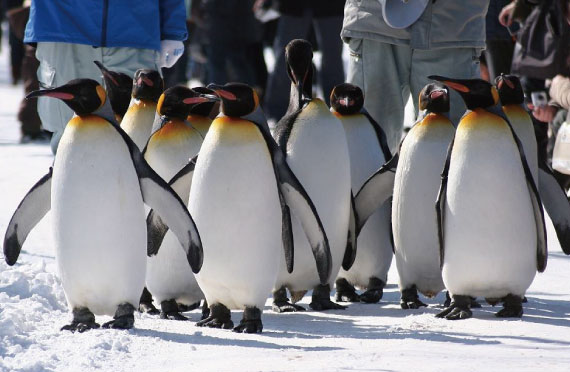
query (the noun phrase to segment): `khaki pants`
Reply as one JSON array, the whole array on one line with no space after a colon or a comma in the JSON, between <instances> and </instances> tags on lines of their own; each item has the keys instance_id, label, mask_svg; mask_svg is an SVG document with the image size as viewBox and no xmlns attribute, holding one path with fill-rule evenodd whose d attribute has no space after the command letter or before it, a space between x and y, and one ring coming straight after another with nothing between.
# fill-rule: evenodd
<instances>
[{"instance_id":1,"label":"khaki pants","mask_svg":"<svg viewBox=\"0 0 570 372\"><path fill-rule=\"evenodd\" d=\"M411 92L415 110L417 113L419 92L427 84L432 82L427 76L434 75L466 79L480 77L479 60L480 50L475 48L450 48L431 50L422 50L412 49L407 46L394 45L372 40L354 38L349 40L349 45L350 54L347 81L360 87L363 91L365 98L364 107L385 131L390 149L393 153L397 151L402 135L404 116L404 109ZM455 126L465 111L465 106L459 94L450 89L451 93L450 100L451 106L450 117Z\"/></svg>"},{"instance_id":2,"label":"khaki pants","mask_svg":"<svg viewBox=\"0 0 570 372\"><path fill-rule=\"evenodd\" d=\"M38 70L38 77L41 89L54 88L65 84L72 79L83 78L90 78L102 83L102 77L100 71L93 61L99 61L106 67L111 70L124 73L132 77L139 68L159 69L156 64L158 52L153 50L130 48L126 47L96 48L88 45L50 42L40 42L37 46L36 56L40 63ZM54 155L64 129L67 123L73 115L72 110L60 100L44 97L38 99L38 112L44 129L53 132L51 145Z\"/></svg>"}]
</instances>

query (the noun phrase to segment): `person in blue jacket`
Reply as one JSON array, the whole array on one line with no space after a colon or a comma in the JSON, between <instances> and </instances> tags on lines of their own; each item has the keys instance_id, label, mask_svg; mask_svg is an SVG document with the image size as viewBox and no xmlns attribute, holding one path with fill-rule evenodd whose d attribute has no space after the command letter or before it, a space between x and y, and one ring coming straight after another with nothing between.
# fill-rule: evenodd
<instances>
[{"instance_id":1,"label":"person in blue jacket","mask_svg":"<svg viewBox=\"0 0 570 372\"><path fill-rule=\"evenodd\" d=\"M96 1L74 0L61 1L45 0L32 0L29 20L26 27L24 43L37 43L36 57L40 62L38 76L41 88L50 88L60 86L75 78L90 78L102 82L100 71L93 61L99 61L109 69L133 76L135 71L140 68L148 68L158 70L162 67L171 67L182 54L184 50L183 42L187 37L185 0L104 0ZM44 128L53 132L51 144L54 155L65 126L74 113L59 100L40 99L38 103L38 111Z\"/></svg>"}]
</instances>

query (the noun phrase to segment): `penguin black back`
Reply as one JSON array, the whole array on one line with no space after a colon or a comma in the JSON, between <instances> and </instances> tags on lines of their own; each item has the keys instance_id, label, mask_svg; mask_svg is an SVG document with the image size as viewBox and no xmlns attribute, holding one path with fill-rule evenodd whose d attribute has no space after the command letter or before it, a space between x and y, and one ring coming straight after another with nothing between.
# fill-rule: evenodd
<instances>
[{"instance_id":1,"label":"penguin black back","mask_svg":"<svg viewBox=\"0 0 570 372\"><path fill-rule=\"evenodd\" d=\"M131 94L134 99L151 101L156 103L164 90L164 82L158 71L147 69L140 69L135 72Z\"/></svg>"},{"instance_id":2,"label":"penguin black back","mask_svg":"<svg viewBox=\"0 0 570 372\"><path fill-rule=\"evenodd\" d=\"M486 81L481 79L454 79L441 76L433 75L427 78L438 81L457 91L462 97L468 109L473 110L477 108L486 108L497 105L499 99L498 93L493 85Z\"/></svg>"},{"instance_id":3,"label":"penguin black back","mask_svg":"<svg viewBox=\"0 0 570 372\"><path fill-rule=\"evenodd\" d=\"M519 105L523 104L524 100L524 93L519 78L513 75L506 75L502 74L495 79L495 84L498 91L500 100L502 105L509 105L514 104Z\"/></svg>"},{"instance_id":4,"label":"penguin black back","mask_svg":"<svg viewBox=\"0 0 570 372\"><path fill-rule=\"evenodd\" d=\"M449 112L450 106L449 96L449 92L446 86L442 84L438 83L430 83L423 88L420 92L419 97L419 110L427 110L428 112L439 113L444 113Z\"/></svg>"},{"instance_id":5,"label":"penguin black back","mask_svg":"<svg viewBox=\"0 0 570 372\"><path fill-rule=\"evenodd\" d=\"M330 98L331 107L337 112L342 115L349 115L359 113L363 107L364 101L364 96L362 90L358 86L348 83L343 83L334 87L331 93Z\"/></svg>"}]
</instances>

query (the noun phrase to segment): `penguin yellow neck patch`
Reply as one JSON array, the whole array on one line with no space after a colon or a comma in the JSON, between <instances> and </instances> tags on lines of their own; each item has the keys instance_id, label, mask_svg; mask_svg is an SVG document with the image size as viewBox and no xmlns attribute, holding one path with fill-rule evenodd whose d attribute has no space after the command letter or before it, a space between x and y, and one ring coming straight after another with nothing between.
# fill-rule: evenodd
<instances>
[{"instance_id":1,"label":"penguin yellow neck patch","mask_svg":"<svg viewBox=\"0 0 570 372\"><path fill-rule=\"evenodd\" d=\"M96 87L96 91L99 98L101 102L100 107L99 105L98 109L102 107L104 104L106 100L106 93L103 87L99 85Z\"/></svg>"}]
</instances>

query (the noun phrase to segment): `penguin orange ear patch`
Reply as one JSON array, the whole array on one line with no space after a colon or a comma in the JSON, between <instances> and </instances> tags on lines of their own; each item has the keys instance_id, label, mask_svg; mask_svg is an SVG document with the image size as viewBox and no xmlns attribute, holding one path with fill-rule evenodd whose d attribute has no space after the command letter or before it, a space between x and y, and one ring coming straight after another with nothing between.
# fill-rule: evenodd
<instances>
[{"instance_id":1,"label":"penguin orange ear patch","mask_svg":"<svg viewBox=\"0 0 570 372\"><path fill-rule=\"evenodd\" d=\"M447 85L449 87L457 91L461 92L466 93L470 92L470 90L467 86L455 82L447 81L442 82Z\"/></svg>"},{"instance_id":2,"label":"penguin orange ear patch","mask_svg":"<svg viewBox=\"0 0 570 372\"><path fill-rule=\"evenodd\" d=\"M165 97L164 92L159 98L157 105L156 110L159 114L161 114L161 110Z\"/></svg>"},{"instance_id":3,"label":"penguin orange ear patch","mask_svg":"<svg viewBox=\"0 0 570 372\"><path fill-rule=\"evenodd\" d=\"M103 106L106 100L106 93L104 89L101 85L97 85L96 87L96 91L99 98L101 102L101 104L99 107Z\"/></svg>"}]
</instances>

